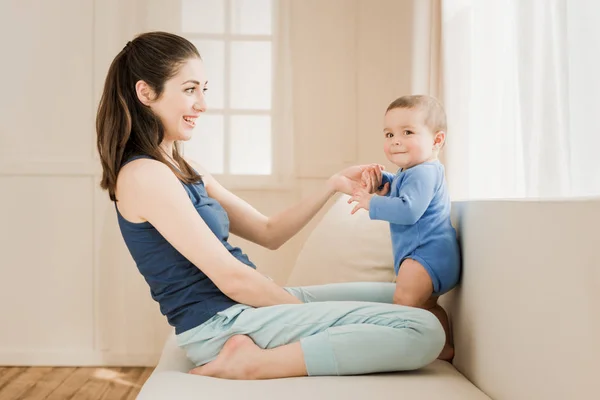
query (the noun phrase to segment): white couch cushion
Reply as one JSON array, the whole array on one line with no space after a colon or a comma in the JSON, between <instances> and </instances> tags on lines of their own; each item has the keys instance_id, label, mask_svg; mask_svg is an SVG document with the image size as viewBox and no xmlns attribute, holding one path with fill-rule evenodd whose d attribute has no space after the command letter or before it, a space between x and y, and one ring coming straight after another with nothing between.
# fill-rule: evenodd
<instances>
[{"instance_id":1,"label":"white couch cushion","mask_svg":"<svg viewBox=\"0 0 600 400\"><path fill-rule=\"evenodd\" d=\"M363 281L386 282L393 282L395 278L393 267L393 257L390 233L388 223L383 221L372 221L365 210L360 210L354 215L349 214L354 206L347 203L349 196L342 195L335 202L307 239L298 257L294 268L288 279L287 286L303 286L330 283Z\"/></svg>"},{"instance_id":2,"label":"white couch cushion","mask_svg":"<svg viewBox=\"0 0 600 400\"><path fill-rule=\"evenodd\" d=\"M204 377L185 373L192 367L183 350L177 348L174 333L168 339L158 366L142 388L138 396L138 400L175 400L210 399L278 400L335 399L358 400L398 398L408 399L447 400L489 400L489 398L473 385L448 363L440 361L436 361L427 367L415 372L393 373L338 377L310 377L255 381L236 381Z\"/></svg>"}]
</instances>

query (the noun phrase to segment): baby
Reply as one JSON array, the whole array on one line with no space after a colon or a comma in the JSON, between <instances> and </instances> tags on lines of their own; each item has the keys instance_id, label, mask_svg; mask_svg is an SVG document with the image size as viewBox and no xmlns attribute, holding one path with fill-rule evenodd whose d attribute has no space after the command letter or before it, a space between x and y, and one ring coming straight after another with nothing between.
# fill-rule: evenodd
<instances>
[{"instance_id":1,"label":"baby","mask_svg":"<svg viewBox=\"0 0 600 400\"><path fill-rule=\"evenodd\" d=\"M439 296L451 290L458 283L460 272L460 253L455 231L450 220L450 200L445 180L444 168L437 158L444 143L446 134L446 118L444 109L438 101L430 96L416 95L399 97L388 106L384 119L384 152L390 162L400 167L396 175L383 171L364 170L362 177L364 187L354 191L349 202L357 202L352 213L362 208L368 211L371 219L389 221L394 257L394 266L397 277L393 303L427 309L437 316L446 331L446 344L439 358L450 361L454 355L453 345L447 314L436 302Z\"/></svg>"}]
</instances>

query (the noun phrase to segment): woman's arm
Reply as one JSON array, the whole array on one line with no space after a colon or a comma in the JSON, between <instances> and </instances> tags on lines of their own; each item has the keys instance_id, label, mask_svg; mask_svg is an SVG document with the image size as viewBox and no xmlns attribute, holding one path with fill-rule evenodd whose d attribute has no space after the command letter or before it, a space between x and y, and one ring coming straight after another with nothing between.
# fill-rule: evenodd
<instances>
[{"instance_id":1,"label":"woman's arm","mask_svg":"<svg viewBox=\"0 0 600 400\"><path fill-rule=\"evenodd\" d=\"M213 233L196 211L182 185L166 165L150 159L141 159L132 162L122 169L119 181L119 200L130 204L129 209L135 209L140 218L149 222L184 256L207 275L223 293L237 302L256 307L284 304L302 303L298 299L252 268L242 263L230 254Z\"/></svg>"},{"instance_id":2,"label":"woman's arm","mask_svg":"<svg viewBox=\"0 0 600 400\"><path fill-rule=\"evenodd\" d=\"M278 248L286 242L308 223L333 195L338 191L350 194L355 186L360 185L360 178L365 166L350 167L333 176L325 183L321 189L303 199L298 203L278 213L271 217L267 217L219 184L214 178L195 163L190 163L201 172L209 195L218 201L226 210L229 216L231 232L243 238L273 250Z\"/></svg>"}]
</instances>

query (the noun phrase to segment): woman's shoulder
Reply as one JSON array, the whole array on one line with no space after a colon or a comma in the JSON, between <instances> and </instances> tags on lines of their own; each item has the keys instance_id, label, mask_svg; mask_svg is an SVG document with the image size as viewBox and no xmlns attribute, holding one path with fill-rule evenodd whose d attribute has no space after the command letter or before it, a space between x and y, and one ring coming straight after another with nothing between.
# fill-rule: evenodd
<instances>
[{"instance_id":1,"label":"woman's shoulder","mask_svg":"<svg viewBox=\"0 0 600 400\"><path fill-rule=\"evenodd\" d=\"M146 203L145 199L152 198L171 192L171 188L174 184L179 185L178 180L169 167L159 161L148 158L139 158L125 164L120 170L117 178L115 195L116 194L118 210L124 218L132 222L143 222L147 220L143 215L142 206Z\"/></svg>"},{"instance_id":2,"label":"woman's shoulder","mask_svg":"<svg viewBox=\"0 0 600 400\"><path fill-rule=\"evenodd\" d=\"M153 159L143 157L145 158L138 158L128 162L120 169L117 179L117 188L120 182L125 183L124 187L134 186L138 184L152 184L157 179L176 178L168 166L161 162Z\"/></svg>"}]
</instances>

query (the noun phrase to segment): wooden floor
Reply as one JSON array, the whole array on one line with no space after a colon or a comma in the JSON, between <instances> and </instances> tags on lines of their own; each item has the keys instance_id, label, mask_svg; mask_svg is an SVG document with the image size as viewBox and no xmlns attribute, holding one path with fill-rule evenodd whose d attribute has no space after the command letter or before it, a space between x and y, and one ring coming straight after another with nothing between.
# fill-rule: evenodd
<instances>
[{"instance_id":1,"label":"wooden floor","mask_svg":"<svg viewBox=\"0 0 600 400\"><path fill-rule=\"evenodd\" d=\"M92 367L94 368L82 367L73 368L57 367L0 367L0 400L130 400L134 400L143 384L152 372L153 368L135 367L114 368Z\"/></svg>"}]
</instances>

